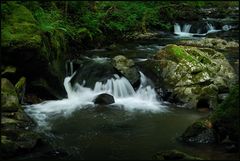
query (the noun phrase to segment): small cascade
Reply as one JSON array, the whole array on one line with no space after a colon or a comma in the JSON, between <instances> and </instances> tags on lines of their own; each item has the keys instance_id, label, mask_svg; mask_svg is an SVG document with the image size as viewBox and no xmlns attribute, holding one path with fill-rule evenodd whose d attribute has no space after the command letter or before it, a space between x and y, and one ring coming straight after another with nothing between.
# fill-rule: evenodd
<instances>
[{"instance_id":1,"label":"small cascade","mask_svg":"<svg viewBox=\"0 0 240 161\"><path fill-rule=\"evenodd\" d=\"M183 27L182 32L189 33L192 25L188 24L185 24Z\"/></svg>"},{"instance_id":2,"label":"small cascade","mask_svg":"<svg viewBox=\"0 0 240 161\"><path fill-rule=\"evenodd\" d=\"M157 99L157 95L155 90L150 85L147 77L140 71L141 79L141 83L139 89L135 91L129 81L124 77L119 77L116 73L113 78L107 80L106 83L100 82L96 82L93 89L84 86L85 82L81 85L76 83L73 87L70 82L76 73L71 76L66 77L64 81L64 86L67 93L67 98L60 100L46 101L40 104L30 105L26 106L26 112L38 122L39 126L47 126L47 120L59 115L68 116L73 112L78 109L89 107L95 107L93 101L98 95L102 93L106 93L110 94L114 96L115 102L112 106L117 106L122 107L126 110L131 111L138 110L142 111L163 112L167 111L165 106Z\"/></svg>"},{"instance_id":3,"label":"small cascade","mask_svg":"<svg viewBox=\"0 0 240 161\"><path fill-rule=\"evenodd\" d=\"M68 76L73 75L74 68L73 65L73 61L69 60L67 62L66 60L65 67L66 75Z\"/></svg>"},{"instance_id":4,"label":"small cascade","mask_svg":"<svg viewBox=\"0 0 240 161\"><path fill-rule=\"evenodd\" d=\"M190 34L191 25L189 24L184 24L183 28L181 30L181 26L177 23L175 23L174 28L174 34L185 37L190 36L192 36L191 32Z\"/></svg>"},{"instance_id":5,"label":"small cascade","mask_svg":"<svg viewBox=\"0 0 240 161\"><path fill-rule=\"evenodd\" d=\"M216 30L215 28L212 24L208 23L207 22L205 26L207 30L207 32L203 33L202 32L201 34L202 30L201 28L196 29L195 33L190 32L190 31L192 27L192 25L190 24L184 24L182 28L181 27L178 23L175 23L174 26L174 34L175 34L181 37L185 37L198 36L205 36L210 33L213 33L221 31L222 30Z\"/></svg>"},{"instance_id":6,"label":"small cascade","mask_svg":"<svg viewBox=\"0 0 240 161\"><path fill-rule=\"evenodd\" d=\"M115 80L114 78L108 79L106 83L104 84L101 82L96 82L94 89L94 92L104 92L112 95L116 98L125 97L131 96L131 95L135 94L135 92L132 86L128 80L124 77L121 77L121 78L117 75L115 73Z\"/></svg>"},{"instance_id":7,"label":"small cascade","mask_svg":"<svg viewBox=\"0 0 240 161\"><path fill-rule=\"evenodd\" d=\"M177 23L175 23L174 28L174 33L177 33L175 34L180 33L181 33L181 28L179 24Z\"/></svg>"},{"instance_id":8,"label":"small cascade","mask_svg":"<svg viewBox=\"0 0 240 161\"><path fill-rule=\"evenodd\" d=\"M221 31L222 30L216 30L214 26L211 24L207 23L207 26L208 30L206 34L211 33L213 33Z\"/></svg>"}]
</instances>

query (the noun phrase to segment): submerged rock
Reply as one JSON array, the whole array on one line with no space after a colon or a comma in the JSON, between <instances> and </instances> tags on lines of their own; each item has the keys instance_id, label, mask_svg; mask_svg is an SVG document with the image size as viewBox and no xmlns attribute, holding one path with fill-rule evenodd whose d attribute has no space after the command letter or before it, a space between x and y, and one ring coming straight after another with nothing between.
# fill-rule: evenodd
<instances>
[{"instance_id":1,"label":"submerged rock","mask_svg":"<svg viewBox=\"0 0 240 161\"><path fill-rule=\"evenodd\" d=\"M188 143L201 143L199 144L213 143L217 142L216 135L214 129L212 127L212 123L208 120L200 120L194 123L189 127L186 130L182 135L181 138L182 141Z\"/></svg>"},{"instance_id":2,"label":"submerged rock","mask_svg":"<svg viewBox=\"0 0 240 161\"><path fill-rule=\"evenodd\" d=\"M217 94L228 91L230 86L236 81L236 75L233 69L226 59L223 54L212 49L206 48L199 48L186 46L168 45L158 52L154 57L155 61L154 66L156 74L160 76L166 89L170 89L172 92L170 97L173 97L183 103L185 107L192 108L212 108L216 107L217 101Z\"/></svg>"},{"instance_id":3,"label":"submerged rock","mask_svg":"<svg viewBox=\"0 0 240 161\"><path fill-rule=\"evenodd\" d=\"M202 160L201 158L189 155L185 153L181 152L177 150L168 150L170 151L165 151L159 152L153 156L153 160Z\"/></svg>"},{"instance_id":4,"label":"submerged rock","mask_svg":"<svg viewBox=\"0 0 240 161\"><path fill-rule=\"evenodd\" d=\"M119 55L115 57L114 57L112 61L112 65L113 65L115 69L128 79L131 84L135 87L138 87L140 84L140 75L136 67L135 68L135 64L133 60L129 59L128 60L125 56Z\"/></svg>"},{"instance_id":5,"label":"submerged rock","mask_svg":"<svg viewBox=\"0 0 240 161\"><path fill-rule=\"evenodd\" d=\"M114 97L112 95L105 93L103 93L99 95L93 100L94 104L104 105L108 105L114 103L115 103Z\"/></svg>"}]
</instances>

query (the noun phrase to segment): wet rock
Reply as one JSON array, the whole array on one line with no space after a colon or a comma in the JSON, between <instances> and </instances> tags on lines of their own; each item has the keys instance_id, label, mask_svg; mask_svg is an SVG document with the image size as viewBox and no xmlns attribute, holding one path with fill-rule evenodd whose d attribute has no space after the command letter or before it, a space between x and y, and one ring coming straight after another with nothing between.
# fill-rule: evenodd
<instances>
[{"instance_id":1,"label":"wet rock","mask_svg":"<svg viewBox=\"0 0 240 161\"><path fill-rule=\"evenodd\" d=\"M222 39L216 38L204 38L200 40L183 40L178 43L180 45L192 46L199 47L211 48L218 49L236 48L239 48L239 43L238 43L234 41L227 41Z\"/></svg>"},{"instance_id":2,"label":"wet rock","mask_svg":"<svg viewBox=\"0 0 240 161\"><path fill-rule=\"evenodd\" d=\"M158 52L154 57L154 66L152 70L163 80L163 87L172 91L171 96L168 98L173 98L185 104L184 107L191 108L205 108L205 107L212 108L216 107L217 103L217 94L229 88L236 80L236 75L234 72L234 70L222 53L216 51L212 49L206 48L199 48L186 46L168 45ZM201 106L199 105L203 105L206 107ZM202 104L201 101L205 103Z\"/></svg>"},{"instance_id":3,"label":"wet rock","mask_svg":"<svg viewBox=\"0 0 240 161\"><path fill-rule=\"evenodd\" d=\"M21 3L10 1L12 2L7 2L2 5L2 15L1 19L3 23L1 27L2 34L1 38L2 52L4 53L1 58L3 65L11 65L17 68L16 74L20 76L24 75L28 78L28 82L27 91L28 91L42 95L41 90L46 90L43 92L47 93L54 94L50 99L61 98L65 96L65 91L62 84L65 75L64 70L64 54L66 46L64 43L66 42L66 38L64 36L64 31L56 29L52 29L47 31L42 29L39 25L38 19L35 19L34 15L30 9ZM57 92L54 93L47 89L44 83L38 83L38 86L32 85L32 82L40 79L45 79L48 85ZM16 78L14 78L14 82L17 82Z\"/></svg>"},{"instance_id":4,"label":"wet rock","mask_svg":"<svg viewBox=\"0 0 240 161\"><path fill-rule=\"evenodd\" d=\"M13 66L7 66L5 67L1 67L1 75L3 75L7 73L15 73L16 72L16 68Z\"/></svg>"},{"instance_id":5,"label":"wet rock","mask_svg":"<svg viewBox=\"0 0 240 161\"><path fill-rule=\"evenodd\" d=\"M40 140L40 139L39 135L29 131L19 131L19 135L16 135L14 138L10 136L1 135L1 151L3 155L2 156L3 158L7 157L8 158L14 157L17 155L21 155L24 153L32 151L37 145L37 144Z\"/></svg>"},{"instance_id":6,"label":"wet rock","mask_svg":"<svg viewBox=\"0 0 240 161\"><path fill-rule=\"evenodd\" d=\"M1 108L2 112L16 112L19 108L20 107L18 98L17 94L13 85L9 80L5 78L1 78Z\"/></svg>"},{"instance_id":7,"label":"wet rock","mask_svg":"<svg viewBox=\"0 0 240 161\"><path fill-rule=\"evenodd\" d=\"M215 143L217 142L216 135L214 129L212 127L212 123L208 120L200 120L194 123L189 127L186 130L182 135L181 138L182 141L188 143L196 143L200 144Z\"/></svg>"},{"instance_id":8,"label":"wet rock","mask_svg":"<svg viewBox=\"0 0 240 161\"><path fill-rule=\"evenodd\" d=\"M35 147L40 139L40 136L32 131L31 131L35 125L33 121L26 114L23 109L19 104L19 102L16 91L14 87L10 81L5 78L2 78L1 81L1 104L2 108L1 115L1 149L2 157L5 158L11 158L17 156L15 155L20 155L23 153L32 151Z\"/></svg>"},{"instance_id":9,"label":"wet rock","mask_svg":"<svg viewBox=\"0 0 240 161\"><path fill-rule=\"evenodd\" d=\"M134 87L138 87L140 84L140 75L136 67L135 68L135 64L133 60L129 59L128 60L125 56L119 55L115 57L114 57L112 61L112 64L117 71L127 78Z\"/></svg>"},{"instance_id":10,"label":"wet rock","mask_svg":"<svg viewBox=\"0 0 240 161\"><path fill-rule=\"evenodd\" d=\"M111 50L109 51L117 49L117 45L116 44L113 44L109 45L107 48L106 46L106 50Z\"/></svg>"},{"instance_id":11,"label":"wet rock","mask_svg":"<svg viewBox=\"0 0 240 161\"><path fill-rule=\"evenodd\" d=\"M142 33L136 32L130 35L126 35L124 38L124 39L133 40L153 40L158 38L159 35L160 37L160 33L158 32L150 32ZM161 35L165 34L167 33L161 33Z\"/></svg>"},{"instance_id":12,"label":"wet rock","mask_svg":"<svg viewBox=\"0 0 240 161\"><path fill-rule=\"evenodd\" d=\"M201 158L189 155L185 153L181 152L177 150L168 150L170 151L165 151L159 152L153 156L153 160L202 160Z\"/></svg>"},{"instance_id":13,"label":"wet rock","mask_svg":"<svg viewBox=\"0 0 240 161\"><path fill-rule=\"evenodd\" d=\"M108 105L114 103L115 101L114 102L114 97L112 95L105 93L99 95L93 100L94 104L104 105Z\"/></svg>"}]
</instances>

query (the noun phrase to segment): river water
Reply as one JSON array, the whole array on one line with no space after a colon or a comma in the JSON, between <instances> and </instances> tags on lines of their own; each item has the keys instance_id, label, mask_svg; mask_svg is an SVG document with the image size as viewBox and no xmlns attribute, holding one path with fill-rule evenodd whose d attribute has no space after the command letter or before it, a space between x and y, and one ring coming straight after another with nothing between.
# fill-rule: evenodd
<instances>
[{"instance_id":1,"label":"river water","mask_svg":"<svg viewBox=\"0 0 240 161\"><path fill-rule=\"evenodd\" d=\"M150 160L155 153L159 151L176 149L204 159L235 159L237 154L224 153L224 149L215 145L192 145L180 143L177 139L186 129L190 125L199 118L205 117L211 113L202 113L194 110L190 110L172 107L169 103L163 102L154 96L154 89L149 86L151 94L154 98L149 101L149 99L143 100L142 93L137 92L126 98L132 97L129 99L124 98L121 103L121 96L115 98L117 103L110 106L99 108L92 104L92 100L97 94L96 89L87 88L79 84L78 89L70 89L70 93L75 96L70 97L68 91L68 98L44 103L36 105L28 106L26 110L29 115L34 118L39 125L36 129L43 137L55 150L50 153L45 153L45 149L39 149L26 157L18 158L21 159L37 159L41 158L54 159L82 160L95 159L113 160L130 159L145 159ZM142 41L118 44L117 47L111 50L101 49L97 49L86 51L85 58L101 63L108 63L112 57L119 55L123 55L137 62L145 61L155 53L167 44L177 42L180 38L176 36L172 36L152 41ZM139 99L134 106L129 102L136 98ZM148 93L146 85L142 90ZM115 78L112 82L116 81L121 78ZM110 90L104 88L102 92Z\"/></svg>"}]
</instances>

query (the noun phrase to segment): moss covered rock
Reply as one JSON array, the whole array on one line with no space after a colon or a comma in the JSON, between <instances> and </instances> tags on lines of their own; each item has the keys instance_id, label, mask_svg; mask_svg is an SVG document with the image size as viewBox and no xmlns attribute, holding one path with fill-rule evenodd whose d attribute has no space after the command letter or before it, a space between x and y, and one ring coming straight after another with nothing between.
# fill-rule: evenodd
<instances>
[{"instance_id":1,"label":"moss covered rock","mask_svg":"<svg viewBox=\"0 0 240 161\"><path fill-rule=\"evenodd\" d=\"M175 97L181 102L185 104L185 107L191 108L204 107L212 108L216 107L217 101L217 94L223 91L228 90L232 83L236 81L236 75L233 69L226 59L223 54L212 49L206 48L199 48L187 46L179 46L170 44L158 52L154 57L155 61L158 62L155 66L155 68L160 70L155 73L163 78L164 85L173 91L171 95Z\"/></svg>"},{"instance_id":2,"label":"moss covered rock","mask_svg":"<svg viewBox=\"0 0 240 161\"><path fill-rule=\"evenodd\" d=\"M25 47L30 48L40 48L41 38L40 33L36 24L36 21L33 16L30 10L29 10L24 6L15 2L9 2L2 4L3 12L3 20L1 34L2 32L1 43L2 47L8 47L12 49Z\"/></svg>"},{"instance_id":3,"label":"moss covered rock","mask_svg":"<svg viewBox=\"0 0 240 161\"><path fill-rule=\"evenodd\" d=\"M4 112L13 112L18 111L18 110L20 107L17 92L16 94L15 88L11 82L9 80L5 78L1 78L1 110Z\"/></svg>"}]
</instances>

